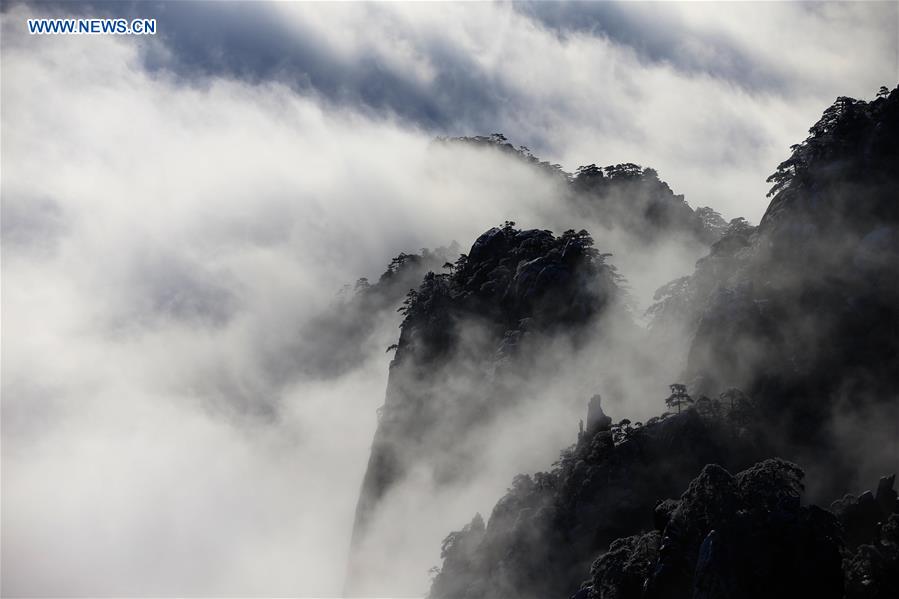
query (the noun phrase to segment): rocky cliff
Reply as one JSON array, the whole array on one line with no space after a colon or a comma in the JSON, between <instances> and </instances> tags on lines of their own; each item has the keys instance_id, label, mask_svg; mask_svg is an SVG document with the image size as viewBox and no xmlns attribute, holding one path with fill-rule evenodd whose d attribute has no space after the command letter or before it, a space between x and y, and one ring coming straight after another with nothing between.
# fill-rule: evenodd
<instances>
[{"instance_id":1,"label":"rocky cliff","mask_svg":"<svg viewBox=\"0 0 899 599\"><path fill-rule=\"evenodd\" d=\"M564 335L576 347L581 329L602 312L623 311L617 275L585 231L568 231L559 236L543 230L520 230L510 222L485 232L444 274L428 273L418 289L410 291L401 309L404 318L389 376L386 400L379 412L379 421L359 499L354 530L354 546L366 534L368 523L383 497L414 468L426 468L438 485L447 485L473 475L478 467L478 455L483 449L478 433L528 395L525 388L542 344ZM356 578L351 560L349 580Z\"/></svg>"},{"instance_id":2,"label":"rocky cliff","mask_svg":"<svg viewBox=\"0 0 899 599\"><path fill-rule=\"evenodd\" d=\"M884 597L899 594L896 528L896 497L890 477L882 480L876 492L846 497L827 510L799 503L805 472L785 457L809 469L816 500L850 491L858 481L899 467L899 391L895 374L899 369L899 248L897 244L899 89L867 102L840 97L772 176L772 202L758 228L738 219L728 225L692 274L663 287L651 312L653 334L678 338L689 355L684 386L677 386L668 403L688 409L640 424L628 421L586 429L550 472L519 476L485 523L480 516L444 541L442 566L432 585L431 597L645 597Z\"/></svg>"}]
</instances>

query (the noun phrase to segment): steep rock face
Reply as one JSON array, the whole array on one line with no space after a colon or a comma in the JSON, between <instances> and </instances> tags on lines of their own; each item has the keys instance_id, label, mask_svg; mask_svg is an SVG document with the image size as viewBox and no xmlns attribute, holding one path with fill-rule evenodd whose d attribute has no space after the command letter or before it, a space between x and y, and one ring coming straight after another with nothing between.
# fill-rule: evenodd
<instances>
[{"instance_id":1,"label":"steep rock face","mask_svg":"<svg viewBox=\"0 0 899 599\"><path fill-rule=\"evenodd\" d=\"M746 598L810 596L839 599L842 595L842 585L839 531L833 516L816 507L800 506L803 472L793 464L777 459L764 461L734 476L719 466L709 465L691 483L674 510L661 536L659 555L644 585L644 597Z\"/></svg>"},{"instance_id":2,"label":"steep rock face","mask_svg":"<svg viewBox=\"0 0 899 599\"><path fill-rule=\"evenodd\" d=\"M893 476L881 478L876 490L847 496L825 509L800 504L805 473L796 465L778 458L766 459L734 475L712 461L712 455L723 456L730 469L743 468L772 449L765 442L766 431L756 428L752 406L721 407L721 411L704 413L696 407L631 429L615 443L617 426L581 436L577 444L564 452L554 471L516 478L507 496L499 501L485 527L479 515L472 524L446 538L443 547L443 567L435 578L430 595L434 599L502 596L586 599L712 599L770 597L876 598L894 596L899 590L899 507ZM677 499L661 499L686 485L688 489ZM691 469L700 474L688 483Z\"/></svg>"},{"instance_id":3,"label":"steep rock face","mask_svg":"<svg viewBox=\"0 0 899 599\"><path fill-rule=\"evenodd\" d=\"M842 598L894 596L899 590L899 548L893 527L899 518L891 486L881 485L884 505L876 507L877 521L864 532L863 543L854 548L844 540L859 532L841 504L829 511L800 504L804 473L795 465L779 459L766 460L733 476L719 466L707 465L679 499L668 507L671 515L654 531L615 541L592 565L590 581L578 592L579 597L632 599L677 598L709 599L769 597L801 597ZM857 499L849 496L843 501L856 506L871 492Z\"/></svg>"},{"instance_id":4,"label":"steep rock face","mask_svg":"<svg viewBox=\"0 0 899 599\"><path fill-rule=\"evenodd\" d=\"M895 478L894 474L880 479L875 492L867 491L858 496L847 495L832 504L829 510L834 513L842 528L845 547L843 554L843 569L847 599L885 599L899 594L899 502L894 488Z\"/></svg>"},{"instance_id":5,"label":"steep rock face","mask_svg":"<svg viewBox=\"0 0 899 599\"><path fill-rule=\"evenodd\" d=\"M897 235L899 90L869 103L839 99L775 174L772 205L758 228L738 219L729 224L693 274L664 287L653 310L655 331L675 336L689 352L687 375L697 406L640 427L625 421L607 431L586 431L551 472L518 477L484 526L453 534L443 548L443 567L434 580L431 597L560 597L576 590L593 555L609 550L593 567L593 580L576 593L578 597L684 597L822 596L876 597L896 595L895 496L886 490L846 499L832 513L798 503L802 471L782 461L767 461L734 477L727 473L780 454L814 468L816 496L844 492L857 473L895 468L895 422L899 421L897 380L899 331L899 253ZM707 468L680 500L653 501L677 493L709 462L721 466ZM667 328L679 319L687 326Z\"/></svg>"},{"instance_id":6,"label":"steep rock face","mask_svg":"<svg viewBox=\"0 0 899 599\"><path fill-rule=\"evenodd\" d=\"M675 494L707 463L723 459L729 467L742 468L768 452L763 431L754 428L749 409L737 409L706 413L693 408L642 424L623 421L611 427L606 422L581 434L576 445L563 452L553 471L517 477L507 495L498 502L484 530L454 532L443 546L443 567L433 581L431 598L516 597L565 597L578 588L596 554L605 550L615 538L653 527L653 522L667 521L676 505L656 503L656 498ZM621 567L609 575L625 589L646 572L645 562L658 546L640 535L620 541L611 551ZM645 557L631 557L632 551Z\"/></svg>"},{"instance_id":7,"label":"steep rock face","mask_svg":"<svg viewBox=\"0 0 899 599\"><path fill-rule=\"evenodd\" d=\"M728 273L710 274L701 264L696 276L709 278L688 369L693 378L705 378L708 387L739 386L754 395L780 398L786 389L806 395L829 395L839 388L895 395L898 389L888 372L899 364L899 216L899 119L899 89L870 103L841 97L828 111L769 180L775 182L772 201L757 230L745 236L745 245L735 248Z\"/></svg>"},{"instance_id":8,"label":"steep rock face","mask_svg":"<svg viewBox=\"0 0 899 599\"><path fill-rule=\"evenodd\" d=\"M583 597L617 597L622 599L681 598L823 597L844 598L894 596L899 590L899 539L894 526L899 522L892 477L882 479L876 503L870 491L857 498L849 495L829 509L800 505L804 473L795 465L775 458L767 460L733 476L719 466L707 465L679 500L668 506L670 516L656 526L658 530L615 541L592 565L590 582L578 593ZM860 527L853 515L860 510L871 510L873 521Z\"/></svg>"},{"instance_id":9,"label":"steep rock face","mask_svg":"<svg viewBox=\"0 0 899 599\"><path fill-rule=\"evenodd\" d=\"M607 553L595 562L591 569L592 586L583 588L574 596L580 599L592 596L614 599L627 599L633 597L640 597L646 580L650 576L659 554L660 534L657 530L644 534L618 539L612 542Z\"/></svg>"},{"instance_id":10,"label":"steep rock face","mask_svg":"<svg viewBox=\"0 0 899 599\"><path fill-rule=\"evenodd\" d=\"M512 222L482 234L467 253L449 268L449 274L427 274L418 290L409 293L401 310L405 315L394 359L390 368L386 401L379 413L379 421L358 503L353 544L359 544L381 499L414 468L427 470L437 487L466 478L476 472L485 441L479 432L527 395L526 382L543 360L538 351L542 343L564 335L575 348L583 328L600 313L618 309L620 296L615 270L595 248L588 233L568 231L558 237L545 230L517 230ZM353 586L355 567L351 559L348 592L366 592Z\"/></svg>"},{"instance_id":11,"label":"steep rock face","mask_svg":"<svg viewBox=\"0 0 899 599\"><path fill-rule=\"evenodd\" d=\"M714 396L733 386L758 399L760 414L784 441L784 451L798 445L828 457L832 481L816 471L815 479L835 494L854 469L869 475L891 467L886 457L871 451L846 459L851 450L839 436L858 438L863 431L872 438L888 439L895 434L881 425L899 419L899 380L894 375L899 363L899 204L899 89L870 102L839 98L769 180L774 183L770 205L758 228L734 221L692 274L662 287L652 311L656 333L690 340L685 378L694 394Z\"/></svg>"}]
</instances>

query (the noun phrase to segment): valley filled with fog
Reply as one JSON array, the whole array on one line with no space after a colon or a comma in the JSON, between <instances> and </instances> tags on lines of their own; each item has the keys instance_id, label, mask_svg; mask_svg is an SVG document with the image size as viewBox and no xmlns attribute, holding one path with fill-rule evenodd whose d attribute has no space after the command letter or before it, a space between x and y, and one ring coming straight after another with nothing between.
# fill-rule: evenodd
<instances>
[{"instance_id":1,"label":"valley filled with fog","mask_svg":"<svg viewBox=\"0 0 899 599\"><path fill-rule=\"evenodd\" d=\"M359 592L423 597L444 560L440 543L479 513L487 518L519 474L550 470L578 436L591 397L599 393L609 418L646 422L664 411L670 383L687 382L696 398L740 385L781 397L840 397L820 416L830 460L811 459L820 446L785 429L766 429L809 474L805 491L826 507L839 478L845 492L860 493L896 465L895 396L888 393L891 291L882 258L893 252L895 209L880 205L894 179L872 192L853 179L832 196L870 199L846 234L819 226L834 258L794 262L766 253L780 237L802 240L806 188L770 199L768 178L799 144L838 95L871 101L857 108L872 156L893 156L878 135L894 125L895 89L875 98L880 85L895 86L896 5L774 4L765 7L622 4L357 5L163 3L154 8L98 4L101 15L159 12L160 36L138 40L120 36L29 36L21 24L31 16L69 15L78 5L4 3L2 15L2 593L11 596L343 596L349 570ZM869 330L825 302L820 322L805 304L821 264L834 265L834 280L856 293L846 303L887 323L871 345L870 368L846 366L846 378L815 387L756 380L775 358L806 374L834 371L818 344L870 358L842 341ZM391 443L411 433L395 472L369 465L375 438ZM764 322L720 313L719 287L733 292L733 305L774 306ZM432 397L437 410L384 420L385 394L390 407ZM679 493L700 472L684 470ZM887 173L874 158L865 158L873 173ZM788 340L772 349L773 327ZM751 323L725 340L732 323ZM372 512L359 515L367 490Z\"/></svg>"}]
</instances>

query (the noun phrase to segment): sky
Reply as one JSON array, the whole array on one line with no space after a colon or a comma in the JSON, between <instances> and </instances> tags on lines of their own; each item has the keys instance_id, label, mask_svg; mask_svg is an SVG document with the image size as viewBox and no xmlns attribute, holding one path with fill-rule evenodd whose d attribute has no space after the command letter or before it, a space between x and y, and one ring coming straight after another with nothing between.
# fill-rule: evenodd
<instances>
[{"instance_id":1,"label":"sky","mask_svg":"<svg viewBox=\"0 0 899 599\"><path fill-rule=\"evenodd\" d=\"M479 233L509 218L537 228L554 205L555 184L514 161L473 151L435 152L434 137L501 133L570 172L580 165L632 162L651 167L690 203L757 222L767 206L765 179L837 95L871 99L881 85L896 86L899 9L897 3L438 3L3 3L0 45L0 193L2 209L2 594L15 596L266 595L334 596L340 593L355 503L391 356L377 352L338 379L321 380L276 374L285 354L316 339L297 338L304 323L332 303L337 289L361 276L376 277L394 254L457 241L466 248ZM157 36L29 36L25 19L67 15L157 18ZM475 508L486 513L516 471L548 466L560 447L556 432L532 449L533 462L511 464L489 488L464 500L441 531L460 527ZM397 338L396 320L379 324L377 336L387 345Z\"/></svg>"}]
</instances>

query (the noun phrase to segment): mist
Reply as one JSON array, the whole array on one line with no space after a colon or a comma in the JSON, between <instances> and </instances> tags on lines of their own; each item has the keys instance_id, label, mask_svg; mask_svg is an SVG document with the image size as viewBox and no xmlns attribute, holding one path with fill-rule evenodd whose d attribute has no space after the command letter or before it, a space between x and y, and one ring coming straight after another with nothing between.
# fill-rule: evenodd
<instances>
[{"instance_id":1,"label":"mist","mask_svg":"<svg viewBox=\"0 0 899 599\"><path fill-rule=\"evenodd\" d=\"M561 208L559 183L512 158L487 149L434 147L431 134L391 121L323 108L278 83L258 87L223 79L197 88L135 69L135 50L124 43L102 39L75 40L46 39L39 55L11 42L4 55L4 103L4 118L3 239L3 493L4 593L17 595L228 594L296 593L331 596L341 593L354 504L385 386L389 359L382 349L396 340L398 315L376 326L377 350L341 378L319 381L273 376L279 360L299 343L327 354L315 339L296 339L306 322L335 303L337 290L361 276L376 277L394 254L456 240L466 244L490 226L512 218L524 226L545 226L541 215ZM587 389L559 392L578 408L554 414L543 435L523 456L500 438L489 479L474 481L458 504L410 554L425 548L435 566L442 534L477 509L486 510L516 472L538 467L573 435L571 414L583 412ZM425 568L412 571L420 592ZM74 83L60 88L56 82L63 76Z\"/></svg>"},{"instance_id":2,"label":"mist","mask_svg":"<svg viewBox=\"0 0 899 599\"><path fill-rule=\"evenodd\" d=\"M303 337L309 323L341 302L338 290L364 276L375 281L394 255L458 242L464 253L481 233L508 220L525 229L588 229L627 281L630 317L639 322L657 287L690 272L707 247L663 236L647 244L584 216L563 201L567 183L501 151L434 142L436 135L486 134L498 130L572 172L579 164L633 161L652 168L693 206L710 205L726 216L758 220L764 209L764 175L831 97L832 82L816 71L787 93L774 84L757 93L740 87L709 66L648 59L614 37L557 29L519 7L366 7L376 24L362 44L351 45L338 33L362 30L360 13L311 5L264 8L301 33L319 32L323 70L372 52L386 71L414 79L420 106L404 111L383 98L296 84L279 69L196 68L213 61L182 51L174 26L164 39L140 41L102 36L27 36L23 21L72 8L47 4L47 12L13 3L4 7L2 69L2 594L11 596L342 595L356 503L384 395L401 316L389 310L374 323L361 361L324 378L284 369L292 354L335 353L319 337ZM448 488L437 486L427 471L410 472L379 511L363 549L372 583L412 597L427 591L429 567L439 565L441 539L480 512L486 516L517 473L548 468L561 449L573 443L589 397L601 392L607 414L641 420L656 413L687 356L644 345L644 329L610 318L575 352L567 338L554 339L526 400L470 439L485 451L478 471ZM480 52L500 24L505 35L477 66L480 79L458 87L489 86L489 110L426 99L468 64L459 57ZM798 71L815 45L779 68L732 21L725 19L726 40L782 77ZM713 29L702 16L685 9L681 25L691 30ZM840 20L824 13L813 18L807 40ZM859 15L852 40L880 13L868 8ZM851 81L859 89L873 82L881 62ZM863 46L874 62L886 36ZM378 45L380 33L395 26L404 34ZM462 25L441 33L448 19Z\"/></svg>"}]
</instances>

